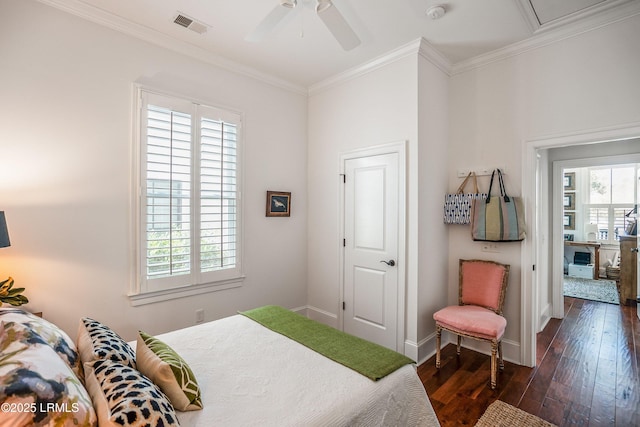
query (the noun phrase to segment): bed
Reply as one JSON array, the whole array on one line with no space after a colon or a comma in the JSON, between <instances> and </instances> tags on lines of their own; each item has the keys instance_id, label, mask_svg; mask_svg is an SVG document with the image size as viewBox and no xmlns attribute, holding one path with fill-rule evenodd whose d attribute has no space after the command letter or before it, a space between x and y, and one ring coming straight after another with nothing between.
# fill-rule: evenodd
<instances>
[{"instance_id":1,"label":"bed","mask_svg":"<svg viewBox=\"0 0 640 427\"><path fill-rule=\"evenodd\" d=\"M251 426L439 426L438 421L413 364L406 364L380 379L375 381L269 328L241 314L152 337L174 351L191 370L199 388L198 405L194 410L175 410L175 425L190 426ZM116 355L107 350L92 350L89 355L86 345L86 337L97 335L92 332L88 334L82 319L77 339L79 359L84 360L84 382L87 391L80 400L91 398L96 415L77 411L73 414L83 416L84 425L96 425L96 420L100 418L100 426L119 424L104 420L105 412L109 413L110 398L104 398L99 389L108 382L96 380L101 370L114 364L132 375L139 373L137 369L126 364L133 362L130 355L138 353L138 366L142 363L140 353L147 344L143 341L130 342L130 351ZM112 343L120 337L99 322L89 319L104 328L100 333L109 335L107 341ZM0 398L10 402L10 398L0 387ZM5 321L0 310L0 322L5 329ZM29 322L47 322L29 317ZM140 379L131 382L140 385ZM70 371L75 371L71 362ZM160 411L170 408L160 407Z\"/></svg>"}]
</instances>

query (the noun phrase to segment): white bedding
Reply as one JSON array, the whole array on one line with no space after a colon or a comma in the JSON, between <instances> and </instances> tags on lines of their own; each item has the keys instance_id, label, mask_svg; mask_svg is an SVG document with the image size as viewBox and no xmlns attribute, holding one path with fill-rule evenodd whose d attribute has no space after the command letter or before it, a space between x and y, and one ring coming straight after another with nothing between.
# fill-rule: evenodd
<instances>
[{"instance_id":1,"label":"white bedding","mask_svg":"<svg viewBox=\"0 0 640 427\"><path fill-rule=\"evenodd\" d=\"M190 365L202 390L204 410L178 413L180 424L185 427L196 426L388 426L439 426L437 418L413 366L407 365L379 381L375 382L241 315L226 318L157 336L177 351Z\"/></svg>"}]
</instances>

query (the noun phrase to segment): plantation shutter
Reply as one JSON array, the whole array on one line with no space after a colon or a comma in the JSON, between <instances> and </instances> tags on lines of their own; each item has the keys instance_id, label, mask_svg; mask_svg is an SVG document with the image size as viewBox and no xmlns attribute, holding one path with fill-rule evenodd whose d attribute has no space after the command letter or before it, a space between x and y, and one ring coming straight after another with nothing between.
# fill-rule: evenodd
<instances>
[{"instance_id":1,"label":"plantation shutter","mask_svg":"<svg viewBox=\"0 0 640 427\"><path fill-rule=\"evenodd\" d=\"M625 229L626 222L625 213L632 209L636 202L636 195L637 166L631 165L621 165L589 168L588 197L589 204L584 205L588 223L597 224L598 228L598 241L609 244L615 244Z\"/></svg>"},{"instance_id":2,"label":"plantation shutter","mask_svg":"<svg viewBox=\"0 0 640 427\"><path fill-rule=\"evenodd\" d=\"M203 116L201 120L200 181L200 266L203 273L224 269L235 268L237 257L237 200L238 196L237 183L237 151L238 121L212 108L203 108Z\"/></svg>"},{"instance_id":3,"label":"plantation shutter","mask_svg":"<svg viewBox=\"0 0 640 427\"><path fill-rule=\"evenodd\" d=\"M240 115L160 95L143 92L142 148L141 157L142 187L141 224L142 235L141 282L143 290L152 291L227 280L240 276L238 237L239 212L238 207L238 139Z\"/></svg>"},{"instance_id":4,"label":"plantation shutter","mask_svg":"<svg viewBox=\"0 0 640 427\"><path fill-rule=\"evenodd\" d=\"M608 240L609 218L609 211L608 207L596 207L586 206L588 221L587 223L593 224L597 224L598 228L597 240Z\"/></svg>"},{"instance_id":5,"label":"plantation shutter","mask_svg":"<svg viewBox=\"0 0 640 427\"><path fill-rule=\"evenodd\" d=\"M191 172L191 143L192 139L191 124L191 115L150 104L147 109L148 119L147 123L146 182L147 215L146 234L147 239L146 258L146 274L149 279L191 274Z\"/></svg>"}]
</instances>

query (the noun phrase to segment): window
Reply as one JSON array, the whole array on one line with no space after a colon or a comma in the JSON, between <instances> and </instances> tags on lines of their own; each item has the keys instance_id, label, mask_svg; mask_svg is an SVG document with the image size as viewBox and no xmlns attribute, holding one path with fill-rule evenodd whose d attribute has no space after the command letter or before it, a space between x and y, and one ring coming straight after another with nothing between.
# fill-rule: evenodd
<instances>
[{"instance_id":1,"label":"window","mask_svg":"<svg viewBox=\"0 0 640 427\"><path fill-rule=\"evenodd\" d=\"M588 181L587 202L584 206L587 222L598 226L598 240L604 243L615 243L619 240L619 236L625 229L625 214L635 207L635 202L637 169L636 165L621 165L612 167L596 167L588 168Z\"/></svg>"},{"instance_id":2,"label":"window","mask_svg":"<svg viewBox=\"0 0 640 427\"><path fill-rule=\"evenodd\" d=\"M137 245L138 275L136 294L152 293L156 291L179 290L207 287L237 282L241 275L240 255L239 152L241 118L239 114L147 91L140 89L140 139L137 147L139 160L137 174L138 178L137 219L139 231Z\"/></svg>"}]
</instances>

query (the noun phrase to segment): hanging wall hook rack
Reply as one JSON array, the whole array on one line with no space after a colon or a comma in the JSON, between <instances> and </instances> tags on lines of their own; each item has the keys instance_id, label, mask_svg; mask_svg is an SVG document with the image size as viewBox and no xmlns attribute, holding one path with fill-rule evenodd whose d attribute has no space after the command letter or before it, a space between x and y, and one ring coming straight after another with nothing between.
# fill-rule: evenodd
<instances>
[{"instance_id":1,"label":"hanging wall hook rack","mask_svg":"<svg viewBox=\"0 0 640 427\"><path fill-rule=\"evenodd\" d=\"M478 176L486 176L492 174L493 170L498 169L502 171L503 175L506 175L507 173L504 167L499 166L497 167L493 167L491 168L483 167L460 169L457 170L457 176L460 178L465 178L469 173L474 172Z\"/></svg>"}]
</instances>

